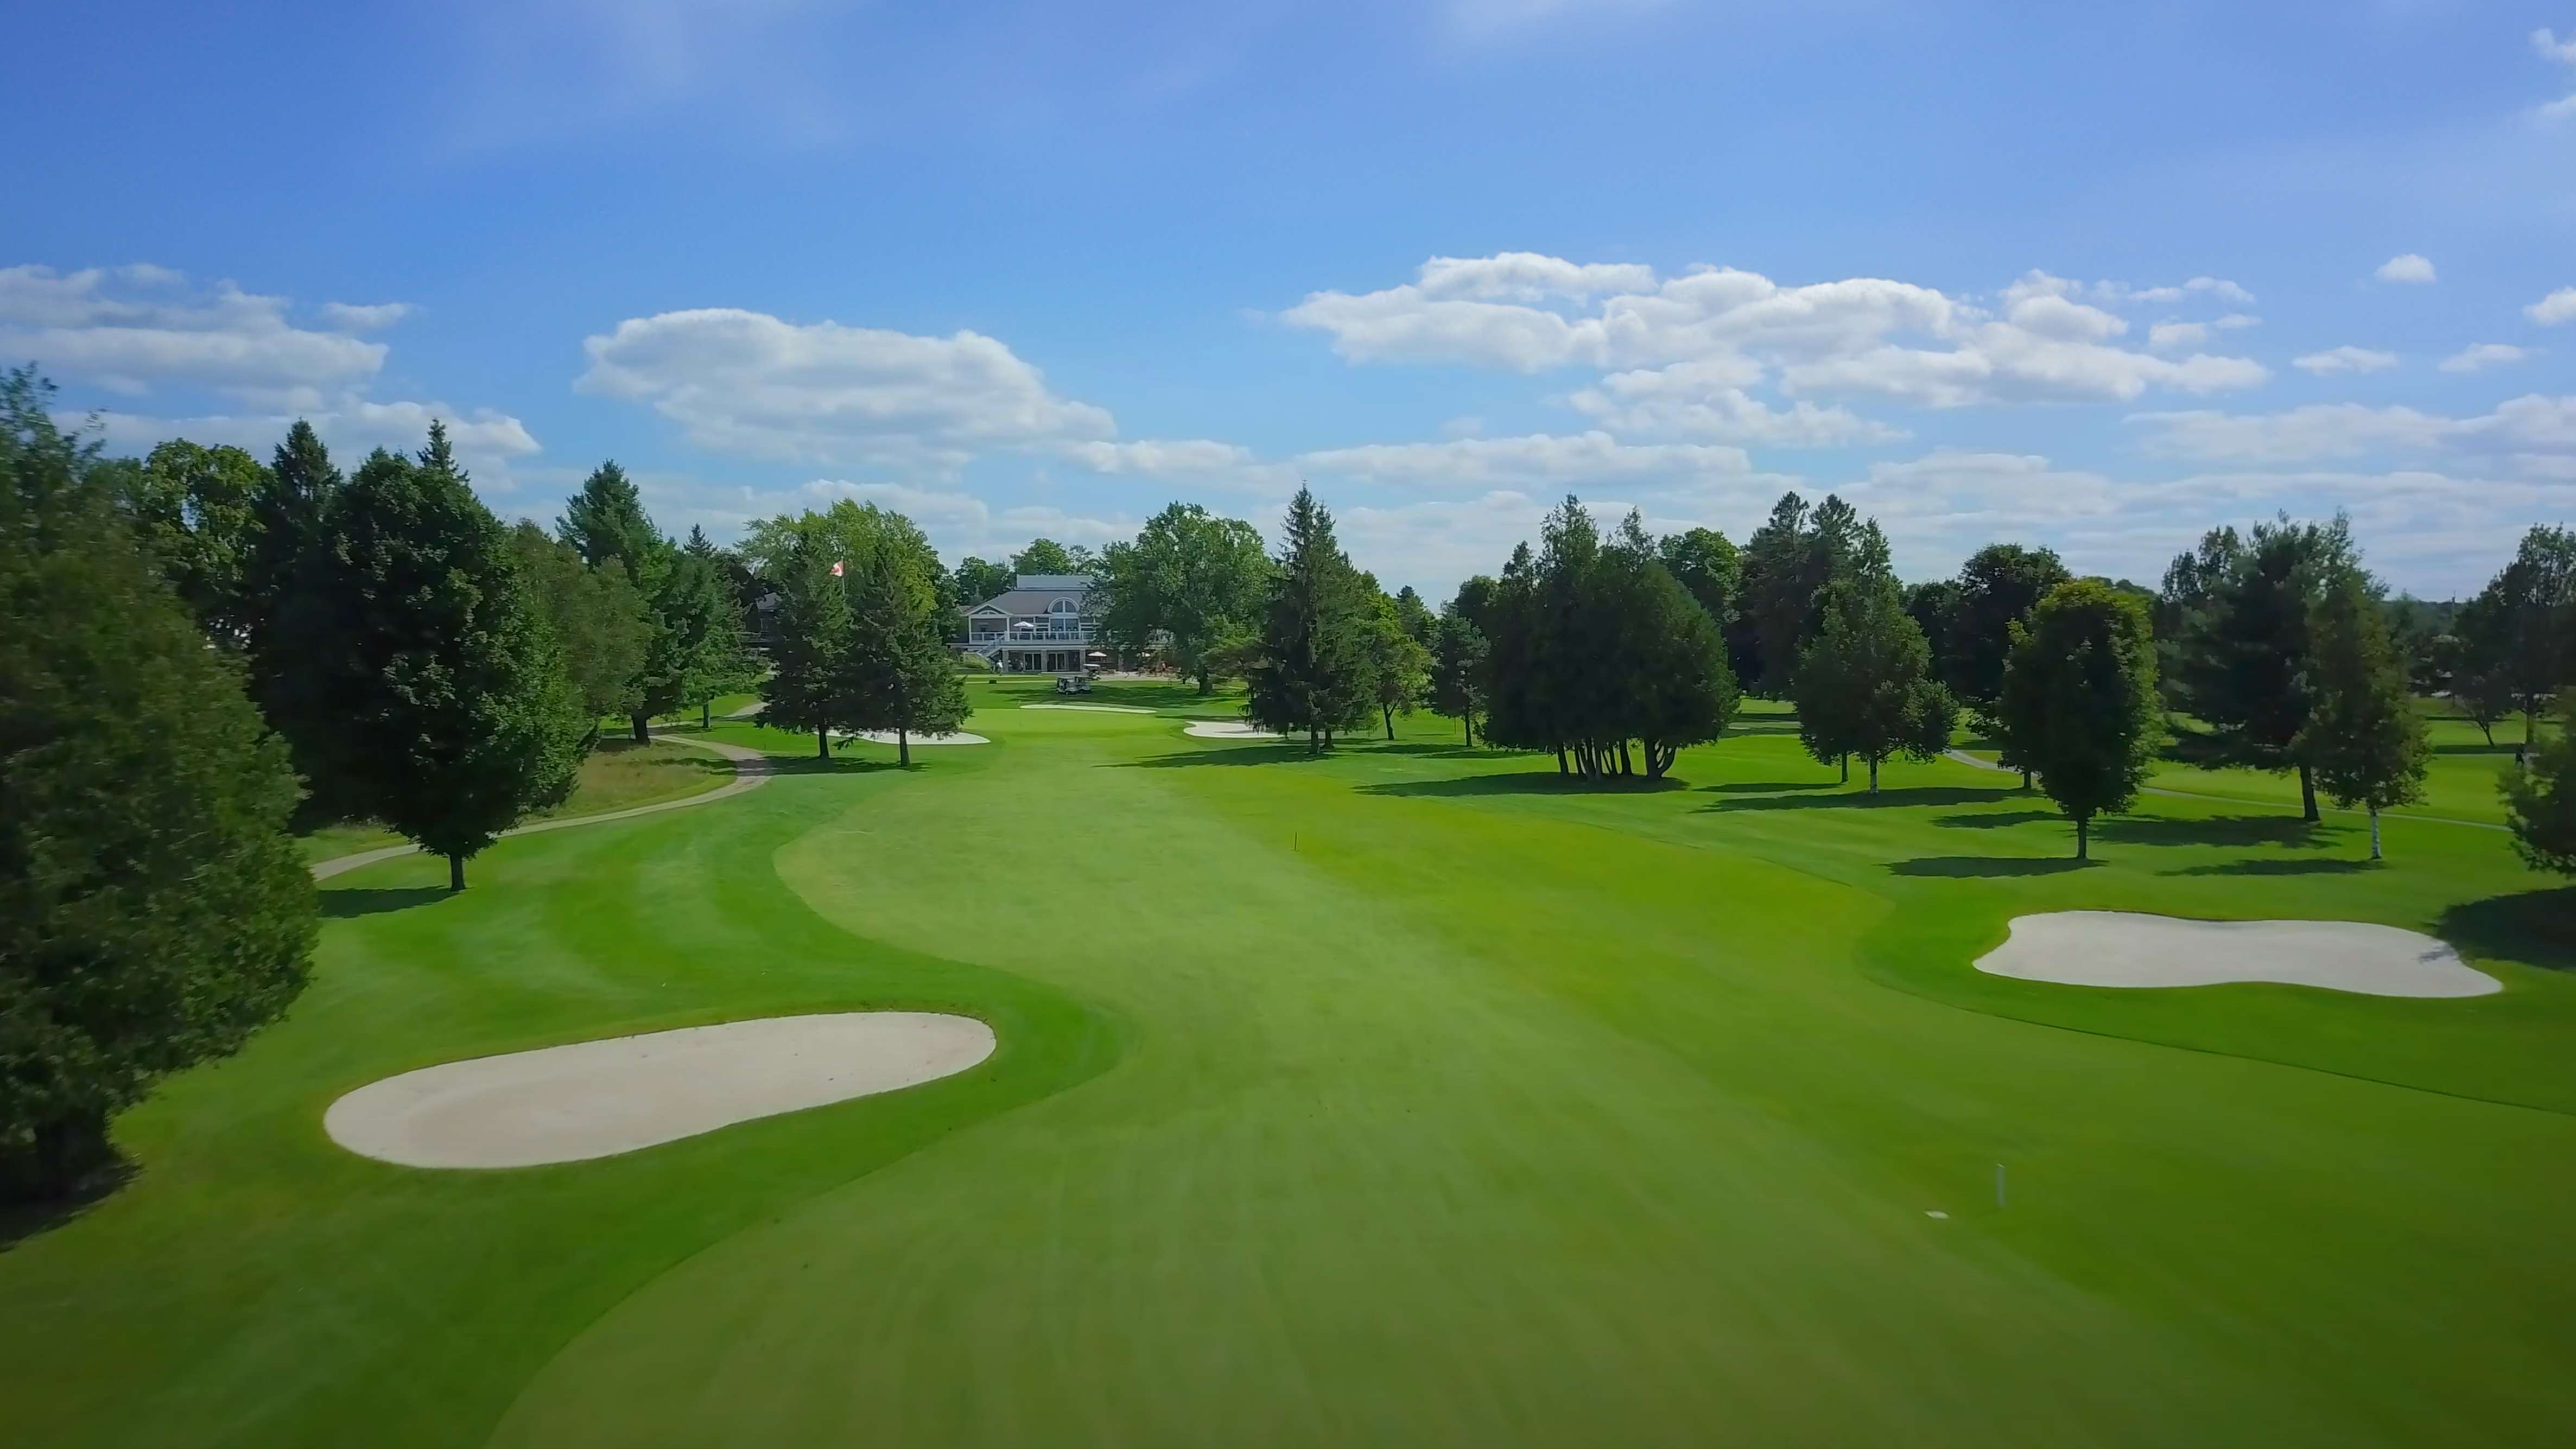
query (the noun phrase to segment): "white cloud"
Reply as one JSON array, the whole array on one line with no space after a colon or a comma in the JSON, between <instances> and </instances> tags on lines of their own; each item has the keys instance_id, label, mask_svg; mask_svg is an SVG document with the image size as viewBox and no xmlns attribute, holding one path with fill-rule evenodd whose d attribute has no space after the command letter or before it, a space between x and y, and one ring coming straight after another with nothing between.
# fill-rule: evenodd
<instances>
[{"instance_id":1,"label":"white cloud","mask_svg":"<svg viewBox=\"0 0 2576 1449\"><path fill-rule=\"evenodd\" d=\"M2211 331L2211 324L2198 322L2169 321L2153 324L2149 330L2149 347L2160 351L2205 345Z\"/></svg>"},{"instance_id":2,"label":"white cloud","mask_svg":"<svg viewBox=\"0 0 2576 1449\"><path fill-rule=\"evenodd\" d=\"M400 302L362 305L332 302L324 304L320 310L324 320L337 330L355 332L377 330L398 323L415 309L409 304Z\"/></svg>"},{"instance_id":3,"label":"white cloud","mask_svg":"<svg viewBox=\"0 0 2576 1449\"><path fill-rule=\"evenodd\" d=\"M1657 480L1676 485L1751 474L1750 460L1741 448L1700 444L1624 444L1600 430L1571 435L1534 435L1366 445L1306 452L1292 460L1300 471L1329 474L1360 482L1400 485L1451 485L1462 488L1552 490L1610 481Z\"/></svg>"},{"instance_id":4,"label":"white cloud","mask_svg":"<svg viewBox=\"0 0 2576 1449\"><path fill-rule=\"evenodd\" d=\"M2375 269L2374 276L2382 282L2405 284L2431 284L2437 280L2435 266L2421 254L2408 253L2392 257Z\"/></svg>"},{"instance_id":5,"label":"white cloud","mask_svg":"<svg viewBox=\"0 0 2576 1449\"><path fill-rule=\"evenodd\" d=\"M2438 363L2439 370L2452 373L2472 373L2494 366L2510 365L2526 360L2533 355L2531 351L2515 345L2495 343L2482 343L2472 345Z\"/></svg>"},{"instance_id":6,"label":"white cloud","mask_svg":"<svg viewBox=\"0 0 2576 1449\"><path fill-rule=\"evenodd\" d=\"M2562 41L2549 28L2532 31L2531 40L2536 50L2541 56L2576 68L2576 33ZM2542 106L2539 113L2545 118L2556 119L2576 114L2576 92Z\"/></svg>"},{"instance_id":7,"label":"white cloud","mask_svg":"<svg viewBox=\"0 0 2576 1449\"><path fill-rule=\"evenodd\" d=\"M2386 451L2492 457L2515 451L2540 455L2576 452L2576 395L2553 399L2535 394L2507 401L2487 414L2465 418L2440 415L2405 406L2371 407L2352 403L2311 405L2273 414L2234 414L2212 411L2134 414L2128 421L2155 429L2147 444L2152 452L2195 458L2263 462L2286 462L2365 457Z\"/></svg>"},{"instance_id":8,"label":"white cloud","mask_svg":"<svg viewBox=\"0 0 2576 1449\"><path fill-rule=\"evenodd\" d=\"M1552 296L1574 298L1649 290L1655 285L1655 274L1651 267L1632 264L1577 264L1535 253L1513 252L1482 258L1434 257L1422 266L1418 286L1428 296L1535 301Z\"/></svg>"},{"instance_id":9,"label":"white cloud","mask_svg":"<svg viewBox=\"0 0 2576 1449\"><path fill-rule=\"evenodd\" d=\"M2306 354L2294 359L2293 365L2314 375L2321 376L2339 373L2368 373L2395 367L2399 361L2394 353L2346 345L2323 351Z\"/></svg>"},{"instance_id":10,"label":"white cloud","mask_svg":"<svg viewBox=\"0 0 2576 1449\"><path fill-rule=\"evenodd\" d=\"M1566 399L1571 406L1615 433L1697 437L1778 446L1832 446L1885 441L1905 436L1904 432L1841 409L1800 401L1778 410L1748 395L1743 384L1759 379L1761 368L1741 358L1721 358L1607 375L1594 387L1578 390Z\"/></svg>"},{"instance_id":11,"label":"white cloud","mask_svg":"<svg viewBox=\"0 0 2576 1449\"><path fill-rule=\"evenodd\" d=\"M851 460L952 469L985 449L1108 440L1115 428L1107 411L1054 395L1039 372L994 338L964 330L943 339L827 322L802 325L739 309L702 309L626 319L611 333L585 339L591 364L576 386L586 392L645 403L684 427L692 441L713 450L795 460Z\"/></svg>"},{"instance_id":12,"label":"white cloud","mask_svg":"<svg viewBox=\"0 0 2576 1449\"><path fill-rule=\"evenodd\" d=\"M2202 392L2260 384L2269 374L2249 359L2205 356L2169 360L2122 344L2130 324L2106 307L2130 301L2202 295L2251 302L2245 288L2211 277L2144 291L2113 283L2081 284L2034 271L2004 290L2000 316L1934 289L1876 277L1783 287L1755 273L1706 267L1658 283L1643 267L1594 268L1519 252L1479 260L1435 258L1411 282L1369 293L1316 292L1280 315L1287 324L1326 332L1338 354L1354 362L1446 362L1532 373L1575 365L1634 375L1691 363L1714 369L1737 393L1772 377L1791 391L1873 392L1931 406L2064 398L2132 398L2151 386ZM1709 403L1697 426L1755 440L1809 436L1858 423L1804 417L1700 387ZM1597 416L1611 416L1614 390L1606 378L1582 403ZM1685 418L1640 415L1634 422L1679 431Z\"/></svg>"},{"instance_id":13,"label":"white cloud","mask_svg":"<svg viewBox=\"0 0 2576 1449\"><path fill-rule=\"evenodd\" d=\"M2532 320L2542 325L2557 325L2576 320L2576 287L2565 287L2552 292L2539 301L2526 307L2525 314Z\"/></svg>"},{"instance_id":14,"label":"white cloud","mask_svg":"<svg viewBox=\"0 0 2576 1449\"><path fill-rule=\"evenodd\" d=\"M0 356L34 360L48 375L84 381L130 396L164 384L194 385L250 401L284 405L360 384L380 371L388 349L382 344L297 327L286 321L287 299L251 294L226 281L204 294L163 295L185 285L182 275L147 263L113 269L92 268L66 273L36 264L0 268Z\"/></svg>"}]
</instances>

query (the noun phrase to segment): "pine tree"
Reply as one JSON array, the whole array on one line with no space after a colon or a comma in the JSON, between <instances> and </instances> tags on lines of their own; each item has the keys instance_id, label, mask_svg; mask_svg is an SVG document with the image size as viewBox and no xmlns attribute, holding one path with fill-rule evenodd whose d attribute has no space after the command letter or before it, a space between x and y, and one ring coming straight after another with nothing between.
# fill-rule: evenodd
<instances>
[{"instance_id":1,"label":"pine tree","mask_svg":"<svg viewBox=\"0 0 2576 1449\"><path fill-rule=\"evenodd\" d=\"M2559 690L2576 681L2576 530L2536 525L2525 534L2509 564L2463 609L2459 625L2475 656L2483 662L2489 690L2509 697L2524 717L2523 739L2515 754L2518 762L2528 756L2535 739L2535 721Z\"/></svg>"},{"instance_id":2,"label":"pine tree","mask_svg":"<svg viewBox=\"0 0 2576 1449\"><path fill-rule=\"evenodd\" d=\"M1485 710L1488 641L1474 621L1455 601L1442 612L1436 624L1430 699L1435 712L1460 720L1465 744L1476 743L1478 720Z\"/></svg>"},{"instance_id":3,"label":"pine tree","mask_svg":"<svg viewBox=\"0 0 2576 1449\"><path fill-rule=\"evenodd\" d=\"M1840 583L1829 590L1821 626L1802 654L1793 686L1803 744L1822 763L1858 755L1868 766L1870 793L1877 793L1880 763L1896 754L1930 760L1948 747L1957 707L1933 673L1930 651L1921 630L1904 610L1899 586L1885 573L1876 573Z\"/></svg>"},{"instance_id":4,"label":"pine tree","mask_svg":"<svg viewBox=\"0 0 2576 1449\"><path fill-rule=\"evenodd\" d=\"M2016 626L1998 701L1998 724L2009 749L2038 773L2040 788L2077 824L2077 860L2089 858L2089 825L2096 814L2128 809L2148 773L2159 738L2155 651L2145 605L2096 581L2062 583L2042 598L2025 626Z\"/></svg>"},{"instance_id":5,"label":"pine tree","mask_svg":"<svg viewBox=\"0 0 2576 1449\"><path fill-rule=\"evenodd\" d=\"M2184 618L2188 637L2178 652L2183 707L2211 727L2210 747L2197 762L2206 766L2241 765L2278 772L2294 769L2300 777L2304 819L2319 820L2313 768L2295 747L2311 706L2313 667L2310 627L2325 587L2358 557L2341 516L2324 526L2294 524L2286 518L2257 527L2234 553L2218 552L2197 574L2200 599ZM2169 572L2168 595L2177 592Z\"/></svg>"},{"instance_id":6,"label":"pine tree","mask_svg":"<svg viewBox=\"0 0 2576 1449\"><path fill-rule=\"evenodd\" d=\"M246 699L241 661L208 641L130 532L89 448L55 428L49 387L23 368L0 374L0 659L0 1065L0 1197L62 1195L111 1158L107 1122L169 1072L229 1053L282 1013L305 985L315 932L315 890L285 825L298 795L286 752Z\"/></svg>"},{"instance_id":7,"label":"pine tree","mask_svg":"<svg viewBox=\"0 0 2576 1449\"><path fill-rule=\"evenodd\" d=\"M2370 826L2370 859L2382 859L2380 811L2420 799L2431 753L2425 723L2412 704L2404 660L2395 648L2379 601L2358 569L2347 569L2327 590L2310 629L2315 669L2312 706L2296 747L2312 766L2319 786L2341 808L2367 808Z\"/></svg>"},{"instance_id":8,"label":"pine tree","mask_svg":"<svg viewBox=\"0 0 2576 1449\"><path fill-rule=\"evenodd\" d=\"M790 548L775 580L780 600L772 621L772 673L762 684L760 722L772 728L817 733L818 758L830 758L830 731L848 726L850 662L856 643L849 589L819 545L799 538Z\"/></svg>"},{"instance_id":9,"label":"pine tree","mask_svg":"<svg viewBox=\"0 0 2576 1449\"><path fill-rule=\"evenodd\" d=\"M937 596L927 576L928 552L880 550L855 590L853 645L849 669L850 717L853 728L895 732L900 764L908 768L910 737L954 732L970 712L962 681L954 665Z\"/></svg>"},{"instance_id":10,"label":"pine tree","mask_svg":"<svg viewBox=\"0 0 2576 1449\"><path fill-rule=\"evenodd\" d=\"M1260 728L1307 737L1310 752L1319 751L1338 733L1358 726L1369 714L1371 677L1367 655L1368 603L1360 578L1335 539L1332 517L1307 488L1301 488L1289 506L1264 613L1259 660L1251 672L1247 715Z\"/></svg>"},{"instance_id":11,"label":"pine tree","mask_svg":"<svg viewBox=\"0 0 2576 1449\"><path fill-rule=\"evenodd\" d=\"M614 460L607 460L591 472L557 521L557 536L572 547L593 567L617 565L640 592L652 595L650 574L665 543L641 504L639 490Z\"/></svg>"},{"instance_id":12,"label":"pine tree","mask_svg":"<svg viewBox=\"0 0 2576 1449\"><path fill-rule=\"evenodd\" d=\"M379 449L332 502L318 547L308 550L280 632L289 656L298 660L287 707L301 737L315 742L334 778L347 784L350 804L450 862L451 889L464 889L464 863L534 808L559 801L569 790L591 728L552 634L515 568L507 532L472 493L438 422L415 463Z\"/></svg>"},{"instance_id":13,"label":"pine tree","mask_svg":"<svg viewBox=\"0 0 2576 1449\"><path fill-rule=\"evenodd\" d=\"M651 628L637 677L635 719L643 722L713 698L723 683L739 674L737 632L733 609L722 580L705 554L666 549L649 610Z\"/></svg>"},{"instance_id":14,"label":"pine tree","mask_svg":"<svg viewBox=\"0 0 2576 1449\"><path fill-rule=\"evenodd\" d=\"M244 559L240 607L252 699L287 742L310 797L298 813L307 822L331 820L347 813L349 792L331 777L324 741L307 738L292 716L289 700L302 661L280 645L279 631L308 553L323 540L323 520L346 485L319 436L309 423L299 418L275 451L262 491L252 500L252 541Z\"/></svg>"}]
</instances>

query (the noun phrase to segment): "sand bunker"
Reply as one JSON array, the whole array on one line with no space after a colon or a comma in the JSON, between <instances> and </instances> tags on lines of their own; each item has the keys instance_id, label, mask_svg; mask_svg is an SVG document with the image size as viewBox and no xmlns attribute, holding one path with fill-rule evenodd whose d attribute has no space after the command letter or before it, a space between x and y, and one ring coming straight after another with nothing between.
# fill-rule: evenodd
<instances>
[{"instance_id":1,"label":"sand bunker","mask_svg":"<svg viewBox=\"0 0 2576 1449\"><path fill-rule=\"evenodd\" d=\"M952 733L934 734L915 733L909 736L909 744L915 747L981 745L990 743L988 738L974 733L961 731ZM856 732L834 731L835 735L890 746L899 744L897 732L884 730L869 730Z\"/></svg>"},{"instance_id":2,"label":"sand bunker","mask_svg":"<svg viewBox=\"0 0 2576 1449\"><path fill-rule=\"evenodd\" d=\"M362 1155L408 1166L450 1168L516 1167L605 1157L704 1133L723 1126L894 1090L962 1072L986 1059L997 1046L993 1031L980 1020L949 1014L888 1011L769 1018L601 1040L442 1064L381 1080L342 1096L325 1112L324 1129L339 1144Z\"/></svg>"},{"instance_id":3,"label":"sand bunker","mask_svg":"<svg viewBox=\"0 0 2576 1449\"><path fill-rule=\"evenodd\" d=\"M2209 922L2127 912L2073 911L2016 917L2006 943L1974 963L1984 973L2027 980L2123 988L2177 987L2268 981L2380 996L2463 997L2500 992L2498 980L2463 963L2451 946L2426 935L2387 926L2344 922L2293 921Z\"/></svg>"},{"instance_id":4,"label":"sand bunker","mask_svg":"<svg viewBox=\"0 0 2576 1449\"><path fill-rule=\"evenodd\" d=\"M1108 704L1039 702L1021 705L1023 709L1127 713L1132 714L1149 715L1156 712L1149 708Z\"/></svg>"},{"instance_id":5,"label":"sand bunker","mask_svg":"<svg viewBox=\"0 0 2576 1449\"><path fill-rule=\"evenodd\" d=\"M1277 740L1285 737L1276 732L1262 730L1250 724L1235 721L1193 720L1185 727L1185 734L1200 738Z\"/></svg>"}]
</instances>

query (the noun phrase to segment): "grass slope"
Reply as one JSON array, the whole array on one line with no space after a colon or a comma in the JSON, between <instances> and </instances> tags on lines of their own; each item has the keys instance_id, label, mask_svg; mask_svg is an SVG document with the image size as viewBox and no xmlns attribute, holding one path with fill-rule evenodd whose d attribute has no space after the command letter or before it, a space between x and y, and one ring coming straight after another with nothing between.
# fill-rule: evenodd
<instances>
[{"instance_id":1,"label":"grass slope","mask_svg":"<svg viewBox=\"0 0 2576 1449\"><path fill-rule=\"evenodd\" d=\"M2563 1206L2576 1182L2576 994L2570 893L2522 870L2494 832L2392 822L2389 868L2358 867L2359 835L2214 802L2162 800L2102 833L2103 865L2066 869L2067 831L2001 778L1952 764L1896 768L1874 802L1801 757L1776 715L1683 760L1673 789L1578 793L1535 759L1461 751L1444 721L1317 761L1292 748L1186 740L1170 718L1008 709L1036 692L976 685L987 747L944 751L908 773L866 744L811 762L812 741L721 722L715 736L778 749L784 779L711 809L503 842L464 897L442 898L435 861L393 861L336 881L315 992L239 1058L180 1078L119 1126L141 1176L85 1215L0 1253L0 1393L30 1443L1503 1442L2531 1442L2576 1423ZM317 1121L337 1093L391 1071L476 1053L729 1017L869 1004L962 1008L995 1021L1004 1049L975 1073L600 1162L484 1175L411 1172L338 1153ZM2384 1002L2266 985L2141 994L1990 980L1966 968L2015 913L2074 905L2445 925L2509 990L2475 1002ZM1182 688L1116 701L1221 716Z\"/></svg>"}]
</instances>

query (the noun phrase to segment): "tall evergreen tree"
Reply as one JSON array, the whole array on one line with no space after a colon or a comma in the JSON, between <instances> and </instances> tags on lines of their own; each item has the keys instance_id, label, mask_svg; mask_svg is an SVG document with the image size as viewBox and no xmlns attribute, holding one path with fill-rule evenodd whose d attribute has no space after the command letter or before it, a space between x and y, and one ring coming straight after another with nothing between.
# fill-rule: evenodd
<instances>
[{"instance_id":1,"label":"tall evergreen tree","mask_svg":"<svg viewBox=\"0 0 2576 1449\"><path fill-rule=\"evenodd\" d=\"M1685 747L1719 737L1731 720L1740 698L1716 614L1678 578L1664 559L1664 549L1647 540L1640 516L1632 510L1603 557L1608 571L1601 599L1613 613L1617 644L1614 682L1617 704L1612 728L1618 733L1623 773L1627 772L1626 738L1637 738L1648 778L1661 780Z\"/></svg>"},{"instance_id":2,"label":"tall evergreen tree","mask_svg":"<svg viewBox=\"0 0 2576 1449\"><path fill-rule=\"evenodd\" d=\"M853 641L849 670L849 716L853 728L895 732L900 764L908 767L911 736L954 732L971 711L948 644L938 593L927 573L936 563L925 546L918 551L880 550L853 591Z\"/></svg>"},{"instance_id":3,"label":"tall evergreen tree","mask_svg":"<svg viewBox=\"0 0 2576 1449\"><path fill-rule=\"evenodd\" d=\"M315 429L299 418L275 451L260 492L253 500L250 547L244 557L240 605L252 699L287 739L297 768L312 796L300 813L305 820L333 818L344 793L328 776L329 767L317 745L300 737L288 720L291 679L301 671L302 661L279 643L279 629L309 552L323 541L322 521L346 484Z\"/></svg>"},{"instance_id":4,"label":"tall evergreen tree","mask_svg":"<svg viewBox=\"0 0 2576 1449\"><path fill-rule=\"evenodd\" d=\"M1919 627L1905 612L1899 587L1891 576L1875 572L1838 583L1829 590L1822 624L1801 655L1793 687L1803 744L1822 763L1857 755L1868 767L1870 793L1877 792L1880 763L1897 754L1930 760L1947 748L1955 723L1956 705L1934 675L1929 648Z\"/></svg>"},{"instance_id":5,"label":"tall evergreen tree","mask_svg":"<svg viewBox=\"0 0 2576 1449\"><path fill-rule=\"evenodd\" d=\"M2366 808L2370 825L2370 859L2382 859L2380 812L2420 799L2431 752L2425 723L2413 706L2404 661L2391 638L2383 610L2359 569L2345 569L2326 589L2310 629L2315 663L2311 709L2296 748L2310 764L2320 787L2341 808Z\"/></svg>"},{"instance_id":6,"label":"tall evergreen tree","mask_svg":"<svg viewBox=\"0 0 2576 1449\"><path fill-rule=\"evenodd\" d=\"M1993 726L2014 627L2024 622L2043 596L2072 577L2053 550L2000 542L1980 549L1963 564L1957 582L1957 604L1944 646L1935 645L1945 684L1990 733L2001 734ZM2024 761L2006 758L2000 763L2023 768L2023 788L2030 788L2031 772Z\"/></svg>"},{"instance_id":7,"label":"tall evergreen tree","mask_svg":"<svg viewBox=\"0 0 2576 1449\"><path fill-rule=\"evenodd\" d=\"M710 700L726 682L739 676L738 633L733 608L720 575L707 555L682 549L665 551L650 603L651 630L637 676L636 703L631 718L637 740L647 739L649 719Z\"/></svg>"},{"instance_id":8,"label":"tall evergreen tree","mask_svg":"<svg viewBox=\"0 0 2576 1449\"><path fill-rule=\"evenodd\" d=\"M857 643L845 562L826 557L827 546L807 537L794 540L777 568L778 605L774 613L771 649L772 673L761 685L760 723L776 729L816 732L819 758L830 758L830 731L848 726L851 709L851 662Z\"/></svg>"},{"instance_id":9,"label":"tall evergreen tree","mask_svg":"<svg viewBox=\"0 0 2576 1449\"><path fill-rule=\"evenodd\" d=\"M715 581L723 611L722 621L711 635L681 703L700 709L702 730L711 727L710 705L717 696L751 690L763 671L741 617L739 561L730 551L715 545L700 527L694 525L681 550L698 561Z\"/></svg>"},{"instance_id":10,"label":"tall evergreen tree","mask_svg":"<svg viewBox=\"0 0 2576 1449\"><path fill-rule=\"evenodd\" d=\"M2096 814L2128 809L2147 775L2160 733L2152 633L2145 605L2095 580L2063 583L2044 596L2025 625L2017 625L1997 706L1998 726L2011 752L2037 772L2041 789L2076 823L2076 859L2089 859L2089 826Z\"/></svg>"},{"instance_id":11,"label":"tall evergreen tree","mask_svg":"<svg viewBox=\"0 0 2576 1449\"><path fill-rule=\"evenodd\" d=\"M1489 646L1482 631L1459 604L1454 602L1442 611L1436 624L1431 679L1431 707L1438 713L1461 721L1464 742L1472 747L1477 738L1477 722L1484 712L1487 687L1486 665Z\"/></svg>"},{"instance_id":12,"label":"tall evergreen tree","mask_svg":"<svg viewBox=\"0 0 2576 1449\"><path fill-rule=\"evenodd\" d=\"M1358 726L1370 713L1372 679L1367 652L1368 601L1361 579L1336 541L1331 514L1302 486L1287 512L1262 624L1260 654L1249 679L1248 718L1263 729L1307 737L1310 752L1321 750L1335 735Z\"/></svg>"},{"instance_id":13,"label":"tall evergreen tree","mask_svg":"<svg viewBox=\"0 0 2576 1449\"><path fill-rule=\"evenodd\" d=\"M335 499L323 522L324 538L307 554L281 630L283 645L302 663L292 678L289 719L298 736L315 744L354 810L372 816L450 863L451 889L463 890L466 862L532 809L559 801L569 790L590 728L556 643L513 563L508 533L473 494L453 457L443 426L434 422L417 464L379 449Z\"/></svg>"},{"instance_id":14,"label":"tall evergreen tree","mask_svg":"<svg viewBox=\"0 0 2576 1449\"><path fill-rule=\"evenodd\" d=\"M640 501L640 492L614 460L607 460L591 472L557 521L557 537L574 548L586 563L594 567L616 566L622 569L633 586L650 598L654 582L651 578L665 543Z\"/></svg>"},{"instance_id":15,"label":"tall evergreen tree","mask_svg":"<svg viewBox=\"0 0 2576 1449\"><path fill-rule=\"evenodd\" d=\"M1393 603L1399 623L1406 635L1424 648L1426 655L1432 646L1437 624L1436 617L1418 592L1410 584L1400 588L1393 597Z\"/></svg>"},{"instance_id":16,"label":"tall evergreen tree","mask_svg":"<svg viewBox=\"0 0 2576 1449\"><path fill-rule=\"evenodd\" d=\"M2242 765L2273 771L2295 770L2300 778L2304 819L2319 820L2313 769L2296 747L2311 706L2314 663L2309 630L2327 586L2358 561L2346 521L2339 516L2328 525L2296 524L2285 518L2255 527L2237 553L2219 558L2214 583L2204 576L2205 603L2186 616L2187 639L2179 653L2185 709L2212 727L2208 746L2197 761L2205 766Z\"/></svg>"},{"instance_id":17,"label":"tall evergreen tree","mask_svg":"<svg viewBox=\"0 0 2576 1449\"><path fill-rule=\"evenodd\" d=\"M285 750L246 699L240 658L208 643L124 518L91 449L54 426L49 387L26 368L0 374L0 685L0 1198L61 1196L109 1161L108 1120L170 1072L229 1053L282 1013L304 986L315 933L315 891L285 824L298 794Z\"/></svg>"},{"instance_id":18,"label":"tall evergreen tree","mask_svg":"<svg viewBox=\"0 0 2576 1449\"><path fill-rule=\"evenodd\" d=\"M1810 604L1808 504L1798 494L1789 491L1777 501L1767 521L1750 536L1741 554L1741 619L1755 672L1748 677L1750 685L1773 698L1785 696L1795 667Z\"/></svg>"}]
</instances>

